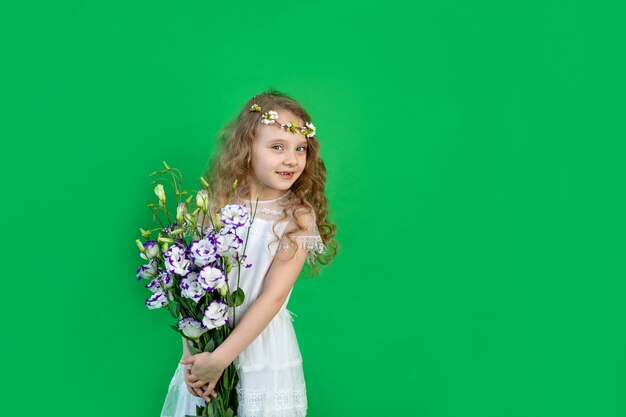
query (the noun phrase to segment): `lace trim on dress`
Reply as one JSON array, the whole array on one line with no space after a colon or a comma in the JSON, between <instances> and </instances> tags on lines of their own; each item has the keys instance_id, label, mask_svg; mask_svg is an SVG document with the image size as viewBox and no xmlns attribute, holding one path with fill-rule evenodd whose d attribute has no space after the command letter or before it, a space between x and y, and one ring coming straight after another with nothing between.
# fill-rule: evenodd
<instances>
[{"instance_id":1,"label":"lace trim on dress","mask_svg":"<svg viewBox=\"0 0 626 417\"><path fill-rule=\"evenodd\" d=\"M303 249L307 251L307 262L312 262L321 254L325 251L325 246L320 236L305 236L297 235L293 237L299 249ZM287 238L283 238L280 243L279 248L283 252L288 252L293 245Z\"/></svg>"},{"instance_id":2,"label":"lace trim on dress","mask_svg":"<svg viewBox=\"0 0 626 417\"><path fill-rule=\"evenodd\" d=\"M277 416L283 415L287 416L302 417L306 415L307 404L306 397L306 391L305 387L267 393L267 392L242 389L238 384L237 391L240 409L245 410L245 415L252 417L264 415L265 411L282 411L285 413L271 413Z\"/></svg>"},{"instance_id":3,"label":"lace trim on dress","mask_svg":"<svg viewBox=\"0 0 626 417\"><path fill-rule=\"evenodd\" d=\"M261 213L263 214L275 216L280 216L283 212L284 214L284 210L275 210L267 208L257 208L257 213Z\"/></svg>"}]
</instances>

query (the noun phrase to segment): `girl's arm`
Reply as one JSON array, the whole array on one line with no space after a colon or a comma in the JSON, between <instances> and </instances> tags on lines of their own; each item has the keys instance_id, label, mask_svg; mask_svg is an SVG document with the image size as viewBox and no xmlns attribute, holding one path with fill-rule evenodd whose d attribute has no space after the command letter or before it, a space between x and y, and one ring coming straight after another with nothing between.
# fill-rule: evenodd
<instances>
[{"instance_id":1,"label":"girl's arm","mask_svg":"<svg viewBox=\"0 0 626 417\"><path fill-rule=\"evenodd\" d=\"M307 248L301 245L292 245L289 251L277 250L272 263L266 275L261 293L248 309L234 328L231 334L212 353L206 352L200 353L181 360L182 364L192 365L191 371L190 386L194 388L201 387L207 383L209 392L215 387L224 370L266 327L284 303L302 269L307 256ZM205 400L210 400L205 391ZM313 224L312 215L308 220Z\"/></svg>"},{"instance_id":2,"label":"girl's arm","mask_svg":"<svg viewBox=\"0 0 626 417\"><path fill-rule=\"evenodd\" d=\"M261 294L249 308L224 342L215 349L214 354L216 358L225 368L263 331L278 312L286 299L301 271L306 259L307 251L303 248L299 248L290 260L291 253L285 253L278 250L266 276Z\"/></svg>"}]
</instances>

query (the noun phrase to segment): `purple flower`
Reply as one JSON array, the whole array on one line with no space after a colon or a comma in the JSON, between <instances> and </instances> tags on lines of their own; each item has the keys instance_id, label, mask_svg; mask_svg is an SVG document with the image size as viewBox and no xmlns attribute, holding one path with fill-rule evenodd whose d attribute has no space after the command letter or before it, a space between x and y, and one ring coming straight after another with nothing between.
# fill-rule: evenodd
<instances>
[{"instance_id":1,"label":"purple flower","mask_svg":"<svg viewBox=\"0 0 626 417\"><path fill-rule=\"evenodd\" d=\"M164 254L165 265L167 270L171 273L174 273L183 276L187 275L191 271L190 264L190 260L187 254L184 246L178 243L174 243Z\"/></svg>"},{"instance_id":2,"label":"purple flower","mask_svg":"<svg viewBox=\"0 0 626 417\"><path fill-rule=\"evenodd\" d=\"M168 304L168 302L169 302L167 298L161 290L157 290L153 295L153 296L148 299L145 304L148 309L157 309L162 307Z\"/></svg>"},{"instance_id":3,"label":"purple flower","mask_svg":"<svg viewBox=\"0 0 626 417\"><path fill-rule=\"evenodd\" d=\"M234 254L241 254L243 251L243 239L236 233L236 229L227 230L223 228L217 236L216 234L217 251L220 256L230 256Z\"/></svg>"},{"instance_id":4,"label":"purple flower","mask_svg":"<svg viewBox=\"0 0 626 417\"><path fill-rule=\"evenodd\" d=\"M171 274L169 272L165 271L164 271L159 272L157 279L158 278L163 288L169 289L172 288L173 284L173 278Z\"/></svg>"},{"instance_id":5,"label":"purple flower","mask_svg":"<svg viewBox=\"0 0 626 417\"><path fill-rule=\"evenodd\" d=\"M195 265L199 267L202 267L208 264L216 261L218 257L216 244L214 243L216 239L204 238L200 240L192 242L189 248L189 251Z\"/></svg>"},{"instance_id":6,"label":"purple flower","mask_svg":"<svg viewBox=\"0 0 626 417\"><path fill-rule=\"evenodd\" d=\"M143 247L144 247L146 251L145 255L143 252L139 251L139 255L144 259L154 259L159 253L159 247L156 241L152 240L149 240L143 243Z\"/></svg>"},{"instance_id":7,"label":"purple flower","mask_svg":"<svg viewBox=\"0 0 626 417\"><path fill-rule=\"evenodd\" d=\"M209 330L202 326L202 323L189 317L186 317L178 321L178 327L186 336L194 339L198 339L202 334Z\"/></svg>"},{"instance_id":8,"label":"purple flower","mask_svg":"<svg viewBox=\"0 0 626 417\"><path fill-rule=\"evenodd\" d=\"M198 281L201 286L207 291L211 291L222 288L223 286L227 285L226 278L222 270L211 265L206 265L200 269L199 274Z\"/></svg>"},{"instance_id":9,"label":"purple flower","mask_svg":"<svg viewBox=\"0 0 626 417\"><path fill-rule=\"evenodd\" d=\"M234 229L242 227L249 225L250 221L250 217L248 212L244 205L227 205L221 209L221 222L225 229L229 230L234 228Z\"/></svg>"},{"instance_id":10,"label":"purple flower","mask_svg":"<svg viewBox=\"0 0 626 417\"><path fill-rule=\"evenodd\" d=\"M228 309L228 305L224 302L220 300L214 300L206 307L202 321L204 326L209 329L220 327L229 322L229 319L226 317Z\"/></svg>"},{"instance_id":11,"label":"purple flower","mask_svg":"<svg viewBox=\"0 0 626 417\"><path fill-rule=\"evenodd\" d=\"M196 303L206 294L206 290L202 288L197 278L197 274L195 271L191 271L186 277L182 278L180 285L181 291L181 296L187 298L191 299Z\"/></svg>"},{"instance_id":12,"label":"purple flower","mask_svg":"<svg viewBox=\"0 0 626 417\"><path fill-rule=\"evenodd\" d=\"M152 278L156 275L157 271L157 266L156 262L152 259L151 259L148 264L143 265L138 268L137 267L136 273L137 271L137 280L141 280L142 278L146 279L150 279Z\"/></svg>"},{"instance_id":13,"label":"purple flower","mask_svg":"<svg viewBox=\"0 0 626 417\"><path fill-rule=\"evenodd\" d=\"M162 291L161 283L160 282L158 278L156 278L149 281L151 282L147 284L144 286L152 292L152 293L156 293L158 291Z\"/></svg>"}]
</instances>

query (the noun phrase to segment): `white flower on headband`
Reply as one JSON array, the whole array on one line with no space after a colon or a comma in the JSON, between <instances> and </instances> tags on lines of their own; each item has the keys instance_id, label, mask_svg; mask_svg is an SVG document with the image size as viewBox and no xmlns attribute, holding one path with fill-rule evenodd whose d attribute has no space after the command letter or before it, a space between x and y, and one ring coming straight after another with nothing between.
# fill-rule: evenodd
<instances>
[{"instance_id":1,"label":"white flower on headband","mask_svg":"<svg viewBox=\"0 0 626 417\"><path fill-rule=\"evenodd\" d=\"M270 110L262 115L261 123L262 121L262 123L267 125L272 124L276 123L275 122L278 118L278 113L275 111Z\"/></svg>"},{"instance_id":2,"label":"white flower on headband","mask_svg":"<svg viewBox=\"0 0 626 417\"><path fill-rule=\"evenodd\" d=\"M308 122L307 122L304 127L301 128L301 133L305 135L308 138L314 137L316 133L316 129L315 127L312 123Z\"/></svg>"},{"instance_id":3,"label":"white flower on headband","mask_svg":"<svg viewBox=\"0 0 626 417\"><path fill-rule=\"evenodd\" d=\"M296 127L297 127L294 122L288 122L290 123L280 125L284 130L294 132L292 133L296 133Z\"/></svg>"}]
</instances>

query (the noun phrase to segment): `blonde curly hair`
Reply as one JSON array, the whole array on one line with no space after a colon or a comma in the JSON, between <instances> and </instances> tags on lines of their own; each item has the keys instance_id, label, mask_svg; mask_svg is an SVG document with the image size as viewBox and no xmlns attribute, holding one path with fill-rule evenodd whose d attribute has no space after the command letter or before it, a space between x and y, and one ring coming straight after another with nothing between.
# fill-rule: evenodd
<instances>
[{"instance_id":1,"label":"blonde curly hair","mask_svg":"<svg viewBox=\"0 0 626 417\"><path fill-rule=\"evenodd\" d=\"M218 135L217 152L205 174L209 182L213 207L222 207L231 202L233 198L249 199L252 168L253 145L260 125L258 112L250 112L250 107L255 103L266 109L289 112L304 121L311 121L309 114L300 104L286 94L272 88L255 96L245 104L237 116L226 124ZM311 265L313 274L319 273L319 265L328 265L338 252L338 243L334 238L337 226L328 219L329 210L328 202L324 192L327 178L325 165L320 155L320 144L317 138L306 138L308 147L304 171L291 187L290 197L283 203L285 210L274 226L279 222L291 217L295 226L284 233L290 243L295 244L294 235L299 232L306 232L305 218L313 214L322 240L326 248L323 254L317 255ZM237 180L237 188L233 196L232 189L233 182ZM273 228L276 239L280 238Z\"/></svg>"}]
</instances>

